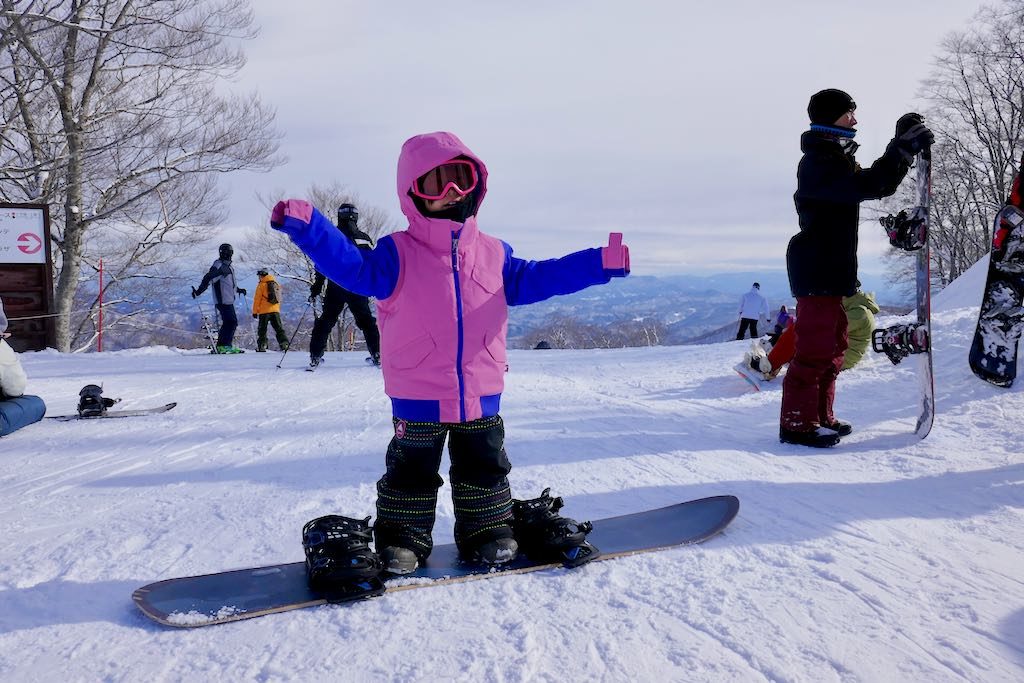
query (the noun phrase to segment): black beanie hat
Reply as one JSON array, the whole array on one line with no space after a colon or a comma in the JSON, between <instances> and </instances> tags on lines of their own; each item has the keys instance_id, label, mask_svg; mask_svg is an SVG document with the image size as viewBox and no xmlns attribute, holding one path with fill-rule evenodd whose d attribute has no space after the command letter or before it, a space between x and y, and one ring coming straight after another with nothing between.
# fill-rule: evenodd
<instances>
[{"instance_id":1,"label":"black beanie hat","mask_svg":"<svg viewBox=\"0 0 1024 683\"><path fill-rule=\"evenodd\" d=\"M825 89L814 94L810 99L807 110L811 123L831 126L846 113L856 108L856 104L850 95L843 91L836 89Z\"/></svg>"}]
</instances>

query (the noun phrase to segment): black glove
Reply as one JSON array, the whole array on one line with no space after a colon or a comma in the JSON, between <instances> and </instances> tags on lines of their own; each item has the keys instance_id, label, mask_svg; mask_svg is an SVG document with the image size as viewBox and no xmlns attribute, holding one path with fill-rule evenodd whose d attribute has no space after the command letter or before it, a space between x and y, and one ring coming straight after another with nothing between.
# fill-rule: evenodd
<instances>
[{"instance_id":1,"label":"black glove","mask_svg":"<svg viewBox=\"0 0 1024 683\"><path fill-rule=\"evenodd\" d=\"M897 139L903 135L914 126L918 124L924 123L923 117L919 114L911 112L903 115L897 120L895 136Z\"/></svg>"},{"instance_id":2,"label":"black glove","mask_svg":"<svg viewBox=\"0 0 1024 683\"><path fill-rule=\"evenodd\" d=\"M191 287L191 295L193 299L197 298L198 297L200 293L197 291L195 287Z\"/></svg>"},{"instance_id":3,"label":"black glove","mask_svg":"<svg viewBox=\"0 0 1024 683\"><path fill-rule=\"evenodd\" d=\"M896 143L899 150L904 157L906 161L910 162L914 156L923 150L931 147L935 139L934 134L922 123L917 123L912 126L896 139Z\"/></svg>"},{"instance_id":4,"label":"black glove","mask_svg":"<svg viewBox=\"0 0 1024 683\"><path fill-rule=\"evenodd\" d=\"M253 313L252 315L253 319L257 319L258 318L258 314L257 313Z\"/></svg>"},{"instance_id":5,"label":"black glove","mask_svg":"<svg viewBox=\"0 0 1024 683\"><path fill-rule=\"evenodd\" d=\"M245 296L247 294L247 290L243 288L236 288L236 292L241 295Z\"/></svg>"}]
</instances>

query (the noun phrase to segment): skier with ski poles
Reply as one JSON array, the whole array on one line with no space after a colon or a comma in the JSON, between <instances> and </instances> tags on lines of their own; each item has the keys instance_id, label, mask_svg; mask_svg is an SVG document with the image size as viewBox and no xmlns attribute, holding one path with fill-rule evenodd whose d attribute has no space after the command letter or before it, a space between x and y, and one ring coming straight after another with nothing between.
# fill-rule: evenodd
<instances>
[{"instance_id":1,"label":"skier with ski poles","mask_svg":"<svg viewBox=\"0 0 1024 683\"><path fill-rule=\"evenodd\" d=\"M362 332L370 355L368 360L375 365L380 366L380 336L376 319L372 313L368 297L349 291L333 281L328 280L318 269L311 284L309 300L312 304L318 296L324 295L321 313L315 320L310 340L310 371L321 365L330 332L336 324L345 306L351 311L356 325ZM350 242L360 249L370 250L374 247L371 237L358 228L358 210L352 203L342 203L337 210L337 227ZM327 286L324 294L325 281Z\"/></svg>"},{"instance_id":2,"label":"skier with ski poles","mask_svg":"<svg viewBox=\"0 0 1024 683\"><path fill-rule=\"evenodd\" d=\"M897 121L895 134L883 155L868 168L861 168L855 158L856 104L847 93L833 88L814 93L809 102L810 129L801 136L802 157L797 170L797 189L794 196L800 231L791 238L787 251L787 265L792 294L797 299L796 326L796 351L783 383L779 438L781 442L817 447L832 447L853 430L849 423L836 419L833 410L836 376L841 368L847 344L847 320L842 303L843 297L854 294L857 286L857 253L860 202L892 195L909 170L913 157L935 141L919 114L907 113Z\"/></svg>"},{"instance_id":3,"label":"skier with ski poles","mask_svg":"<svg viewBox=\"0 0 1024 683\"><path fill-rule=\"evenodd\" d=\"M368 540L367 521L334 516L311 521L303 532L311 579L319 572L344 574L352 563L400 574L411 572L431 554L437 492L443 482L438 473L444 442L449 439L456 542L464 558L496 565L515 559L519 546L533 545L535 535L517 524L507 476L511 466L504 448L504 426L498 411L507 367L506 346L508 306L528 304L628 275L629 255L619 233L612 233L607 247L588 249L555 259L531 262L513 256L511 246L478 230L476 213L487 191L488 170L481 160L452 133L439 132L412 137L404 144L399 158L397 192L410 227L382 238L371 252L354 247L310 203L295 199L279 202L271 214L271 226L286 233L326 276L353 291L377 297L381 326L384 387L391 400L395 432L387 451L385 475L378 481L377 519L373 529L379 558L363 543L356 552L339 544L334 557L322 539L357 533ZM542 496L531 504L518 504L517 511L545 507L540 516L557 525L551 498ZM586 535L568 525L544 536L551 541Z\"/></svg>"},{"instance_id":4,"label":"skier with ski poles","mask_svg":"<svg viewBox=\"0 0 1024 683\"><path fill-rule=\"evenodd\" d=\"M218 257L204 277L198 288L192 287L192 299L198 298L211 284L216 309L220 315L221 323L214 352L224 354L235 354L245 352L232 344L238 321L234 305L236 295L243 295L247 293L245 289L237 287L232 265L233 247L227 242L218 247Z\"/></svg>"}]
</instances>

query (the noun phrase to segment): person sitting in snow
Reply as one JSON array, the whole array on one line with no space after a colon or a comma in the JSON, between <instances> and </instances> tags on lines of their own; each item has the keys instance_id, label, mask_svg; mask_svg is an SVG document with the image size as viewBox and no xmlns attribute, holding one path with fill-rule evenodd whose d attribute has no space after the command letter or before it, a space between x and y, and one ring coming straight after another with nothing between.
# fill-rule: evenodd
<instances>
[{"instance_id":1,"label":"person sitting in snow","mask_svg":"<svg viewBox=\"0 0 1024 683\"><path fill-rule=\"evenodd\" d=\"M557 259L532 262L515 257L510 245L479 230L476 217L487 190L488 168L458 137L446 131L415 136L404 143L398 162L397 191L409 228L381 238L372 251L357 248L305 200L280 201L273 209L270 226L287 234L325 276L351 291L378 298L384 388L392 403L394 434L387 449L385 473L377 483L377 518L373 528L379 560L386 571L400 575L412 571L431 554L437 492L443 482L438 474L444 443L448 439L455 518L455 538L463 558L496 565L516 558L518 546L513 530L513 502L507 477L512 466L504 448L504 426L499 410L507 364L506 349L508 306L528 304L602 283L629 274L629 253L619 233L612 233L608 246L583 250Z\"/></svg>"},{"instance_id":2,"label":"person sitting in snow","mask_svg":"<svg viewBox=\"0 0 1024 683\"><path fill-rule=\"evenodd\" d=\"M878 313L880 309L875 300L874 294L858 290L854 295L843 298L842 303L848 319L848 346L844 353L840 372L852 368L862 359L870 343L875 324L874 314ZM795 319L791 315L786 327L774 343L767 343L767 348L754 342L753 348L744 355L744 364L762 375L766 382L774 379L786 364L790 362L795 354L796 346Z\"/></svg>"},{"instance_id":3,"label":"person sitting in snow","mask_svg":"<svg viewBox=\"0 0 1024 683\"><path fill-rule=\"evenodd\" d=\"M45 402L38 396L24 394L27 383L27 377L16 353L6 340L11 334L7 332L8 320L4 311L2 299L0 302L0 436L4 436L42 419L45 414Z\"/></svg>"}]
</instances>

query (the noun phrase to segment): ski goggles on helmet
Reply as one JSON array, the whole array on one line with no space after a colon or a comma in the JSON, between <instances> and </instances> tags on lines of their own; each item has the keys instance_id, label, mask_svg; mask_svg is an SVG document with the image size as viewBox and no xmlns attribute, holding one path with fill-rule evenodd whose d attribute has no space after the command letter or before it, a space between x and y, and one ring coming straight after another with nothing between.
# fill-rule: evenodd
<instances>
[{"instance_id":1,"label":"ski goggles on helmet","mask_svg":"<svg viewBox=\"0 0 1024 683\"><path fill-rule=\"evenodd\" d=\"M422 199L435 201L444 198L452 188L461 196L467 195L476 188L478 181L478 176L475 164L467 159L456 159L444 163L432 169L414 181L411 192Z\"/></svg>"}]
</instances>

